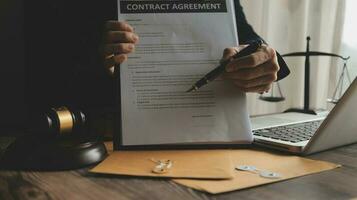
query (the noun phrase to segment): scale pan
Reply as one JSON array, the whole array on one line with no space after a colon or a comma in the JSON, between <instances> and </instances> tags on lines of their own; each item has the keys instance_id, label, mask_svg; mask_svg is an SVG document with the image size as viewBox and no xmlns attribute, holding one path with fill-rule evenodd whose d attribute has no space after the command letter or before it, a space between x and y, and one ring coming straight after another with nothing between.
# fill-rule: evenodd
<instances>
[{"instance_id":1,"label":"scale pan","mask_svg":"<svg viewBox=\"0 0 357 200\"><path fill-rule=\"evenodd\" d=\"M327 102L330 103L337 104L339 100L340 99L329 99L331 98L327 99Z\"/></svg>"},{"instance_id":2,"label":"scale pan","mask_svg":"<svg viewBox=\"0 0 357 200\"><path fill-rule=\"evenodd\" d=\"M264 101L271 102L280 102L285 100L285 97L277 97L265 96L261 96L258 98Z\"/></svg>"}]
</instances>

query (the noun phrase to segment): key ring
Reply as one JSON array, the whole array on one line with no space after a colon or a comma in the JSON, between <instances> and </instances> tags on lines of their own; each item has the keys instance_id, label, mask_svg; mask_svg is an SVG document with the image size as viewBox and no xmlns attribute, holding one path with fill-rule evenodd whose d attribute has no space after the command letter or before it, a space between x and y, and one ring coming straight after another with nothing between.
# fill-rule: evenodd
<instances>
[{"instance_id":1,"label":"key ring","mask_svg":"<svg viewBox=\"0 0 357 200\"><path fill-rule=\"evenodd\" d=\"M241 171L245 171L254 173L258 174L261 177L271 179L276 179L281 178L281 175L278 173L265 170L263 170L259 169L254 166L248 165L239 165L235 167L235 169Z\"/></svg>"},{"instance_id":2,"label":"key ring","mask_svg":"<svg viewBox=\"0 0 357 200\"><path fill-rule=\"evenodd\" d=\"M157 160L153 158L150 159L150 160L155 163L157 164L152 170L153 173L158 174L163 174L168 173L171 168L173 164L174 163L170 160L169 159L165 160Z\"/></svg>"}]
</instances>

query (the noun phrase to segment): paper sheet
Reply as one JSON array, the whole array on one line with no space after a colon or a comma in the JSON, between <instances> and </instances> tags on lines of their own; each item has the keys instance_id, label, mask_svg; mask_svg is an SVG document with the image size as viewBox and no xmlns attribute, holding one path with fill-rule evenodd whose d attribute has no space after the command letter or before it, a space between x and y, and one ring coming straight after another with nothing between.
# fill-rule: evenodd
<instances>
[{"instance_id":1,"label":"paper sheet","mask_svg":"<svg viewBox=\"0 0 357 200\"><path fill-rule=\"evenodd\" d=\"M341 165L322 161L313 160L301 157L281 154L272 154L272 153L255 150L231 150L230 152L232 160L234 166L241 165L251 165L256 167L259 169L263 169L281 174L281 178L275 179L269 179L260 177L258 174L244 171L234 171L234 178L229 180L219 180L215 181L207 180L178 179L174 179L174 181L180 184L199 190L214 194L232 191L280 181L311 174L333 169L338 167Z\"/></svg>"},{"instance_id":2,"label":"paper sheet","mask_svg":"<svg viewBox=\"0 0 357 200\"><path fill-rule=\"evenodd\" d=\"M122 131L122 145L179 144L200 142L217 143L228 142L249 143L253 140L246 106L245 94L241 92L230 83L225 81L214 81L197 92L191 93L186 93L193 83L218 65L224 49L238 45L234 13L233 0L181 0L167 1L163 0L147 1L118 0L119 20L126 21L133 26L140 39L133 54L129 55L128 61L122 64L120 70L121 85Z\"/></svg>"}]
</instances>

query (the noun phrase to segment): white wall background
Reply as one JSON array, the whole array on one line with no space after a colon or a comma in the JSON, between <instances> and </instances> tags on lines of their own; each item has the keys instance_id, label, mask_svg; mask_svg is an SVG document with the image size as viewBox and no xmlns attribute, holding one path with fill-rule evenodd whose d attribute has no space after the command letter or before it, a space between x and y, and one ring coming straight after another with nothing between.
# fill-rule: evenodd
<instances>
[{"instance_id":1,"label":"white wall background","mask_svg":"<svg viewBox=\"0 0 357 200\"><path fill-rule=\"evenodd\" d=\"M350 61L349 59L348 64L350 75L352 79L357 76L357 14L356 10L357 6L357 1L355 0L346 0L346 4L345 17L343 32L342 40L341 51L342 54L351 56Z\"/></svg>"}]
</instances>

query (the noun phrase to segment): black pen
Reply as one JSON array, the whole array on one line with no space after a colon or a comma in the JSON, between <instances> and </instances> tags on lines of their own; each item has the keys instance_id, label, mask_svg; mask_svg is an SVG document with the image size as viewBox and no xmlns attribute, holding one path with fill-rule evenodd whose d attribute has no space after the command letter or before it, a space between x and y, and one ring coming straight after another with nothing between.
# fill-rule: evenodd
<instances>
[{"instance_id":1,"label":"black pen","mask_svg":"<svg viewBox=\"0 0 357 200\"><path fill-rule=\"evenodd\" d=\"M203 86L207 84L215 79L224 72L227 65L231 60L232 59L229 59L223 62L218 66L208 73L202 78L199 80L188 90L186 92L196 91ZM242 57L247 56L257 51L257 50L263 43L263 41L262 40L258 40L251 43L245 48L237 53L233 56L231 57L234 59Z\"/></svg>"}]
</instances>

